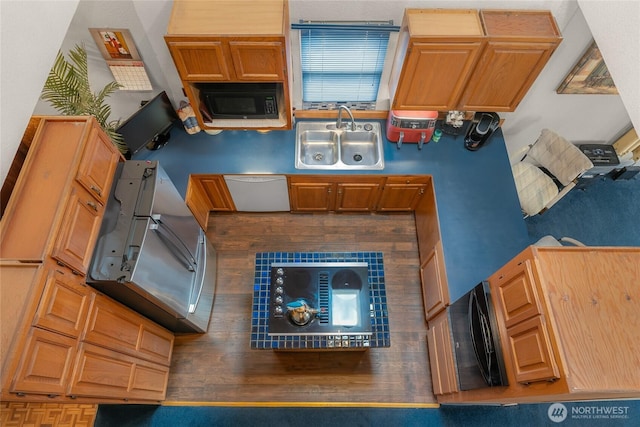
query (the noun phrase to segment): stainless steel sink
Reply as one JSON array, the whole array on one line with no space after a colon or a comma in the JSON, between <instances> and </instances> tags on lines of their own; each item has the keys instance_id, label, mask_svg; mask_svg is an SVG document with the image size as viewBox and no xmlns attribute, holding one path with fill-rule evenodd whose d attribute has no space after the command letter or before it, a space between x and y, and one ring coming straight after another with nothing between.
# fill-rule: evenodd
<instances>
[{"instance_id":1,"label":"stainless steel sink","mask_svg":"<svg viewBox=\"0 0 640 427\"><path fill-rule=\"evenodd\" d=\"M375 170L384 168L384 162L383 147L380 124L376 122L355 121L355 130L351 130L351 123L345 122L343 128L337 129L335 121L325 122L307 121L309 122L298 122L296 126L295 168L300 169L358 170Z\"/></svg>"}]
</instances>

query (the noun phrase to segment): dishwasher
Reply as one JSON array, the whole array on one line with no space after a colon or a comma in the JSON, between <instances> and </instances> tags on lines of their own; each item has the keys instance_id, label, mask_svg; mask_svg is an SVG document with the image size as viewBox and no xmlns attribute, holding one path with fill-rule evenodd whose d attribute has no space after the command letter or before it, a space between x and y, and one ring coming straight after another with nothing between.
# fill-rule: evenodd
<instances>
[{"instance_id":1,"label":"dishwasher","mask_svg":"<svg viewBox=\"0 0 640 427\"><path fill-rule=\"evenodd\" d=\"M286 176L278 175L224 175L225 181L237 210L237 211L254 212L267 212L290 211L287 180Z\"/></svg>"}]
</instances>

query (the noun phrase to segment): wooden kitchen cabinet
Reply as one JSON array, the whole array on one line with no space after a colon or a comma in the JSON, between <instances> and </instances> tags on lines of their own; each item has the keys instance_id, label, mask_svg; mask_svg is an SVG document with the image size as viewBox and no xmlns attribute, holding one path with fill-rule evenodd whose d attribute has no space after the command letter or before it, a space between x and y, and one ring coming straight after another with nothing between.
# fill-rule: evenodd
<instances>
[{"instance_id":1,"label":"wooden kitchen cabinet","mask_svg":"<svg viewBox=\"0 0 640 427\"><path fill-rule=\"evenodd\" d=\"M515 110L537 78L562 39L555 20L549 11L480 10L480 14L487 38L487 44L468 84L462 96L459 109L469 111L482 111L511 112Z\"/></svg>"},{"instance_id":2,"label":"wooden kitchen cabinet","mask_svg":"<svg viewBox=\"0 0 640 427\"><path fill-rule=\"evenodd\" d=\"M63 402L78 398L77 402L121 402L125 399L138 402L157 402L166 389L166 376L169 371L173 334L124 306L113 301L86 285L85 277L98 233L117 164L122 158L116 148L105 135L93 117L44 117L32 117L29 148L0 224L0 264L2 303L0 314L2 324L1 351L2 367L0 399L7 402L17 400ZM119 363L130 364L132 386L125 392L120 392L105 383L95 382L94 393L85 393L74 388L81 371L85 379L94 379L100 369L108 374L116 362L107 358L107 354ZM100 357L93 358L92 370L80 371L85 347L92 345L103 350ZM112 331L111 338L104 333L101 340L95 338L95 331ZM95 316L97 312L110 312L112 316Z\"/></svg>"},{"instance_id":3,"label":"wooden kitchen cabinet","mask_svg":"<svg viewBox=\"0 0 640 427\"><path fill-rule=\"evenodd\" d=\"M437 314L444 310L450 303L444 258L442 244L439 240L420 267L420 274L426 320L429 321Z\"/></svg>"},{"instance_id":4,"label":"wooden kitchen cabinet","mask_svg":"<svg viewBox=\"0 0 640 427\"><path fill-rule=\"evenodd\" d=\"M66 269L52 267L45 276L44 290L34 318L33 326L53 331L77 339L81 334L84 328L91 301L94 297L94 293L86 285L80 276L74 275Z\"/></svg>"},{"instance_id":5,"label":"wooden kitchen cabinet","mask_svg":"<svg viewBox=\"0 0 640 427\"><path fill-rule=\"evenodd\" d=\"M638 366L640 342L637 338L637 326L640 322L640 301L632 296L637 292L637 281L640 276L640 247L542 247L530 246L488 278L509 386L459 392L440 397L440 403L467 402L498 402L502 403L640 398L640 370L629 368Z\"/></svg>"},{"instance_id":6,"label":"wooden kitchen cabinet","mask_svg":"<svg viewBox=\"0 0 640 427\"><path fill-rule=\"evenodd\" d=\"M288 41L289 23L288 4L287 0L269 0L257 2L237 2L226 0L215 0L206 2L174 2L165 40L181 79L187 96L193 106L201 106L200 89L202 83L239 82L271 82L277 84L277 103L279 115L278 119L239 120L235 119L211 120L200 112L200 108L193 107L200 125L205 129L255 128L264 129L290 129L292 125L289 89L290 85Z\"/></svg>"},{"instance_id":7,"label":"wooden kitchen cabinet","mask_svg":"<svg viewBox=\"0 0 640 427\"><path fill-rule=\"evenodd\" d=\"M285 79L286 62L283 53L285 49L281 39L275 38L271 40L261 41L254 38L205 38L195 38L191 41L186 41L182 38L175 38L167 36L166 40L181 78L185 81L221 82L240 81L281 81Z\"/></svg>"},{"instance_id":8,"label":"wooden kitchen cabinet","mask_svg":"<svg viewBox=\"0 0 640 427\"><path fill-rule=\"evenodd\" d=\"M288 179L290 203L292 212L317 211L360 212L370 212L375 210L381 188L385 178L376 176L355 175L351 176L345 175L319 176L311 175L290 175Z\"/></svg>"},{"instance_id":9,"label":"wooden kitchen cabinet","mask_svg":"<svg viewBox=\"0 0 640 427\"><path fill-rule=\"evenodd\" d=\"M289 179L289 193L291 212L320 211L326 212L334 210L335 200L335 183L329 181L325 181L321 178L291 176Z\"/></svg>"},{"instance_id":10,"label":"wooden kitchen cabinet","mask_svg":"<svg viewBox=\"0 0 640 427\"><path fill-rule=\"evenodd\" d=\"M406 9L391 77L392 109L409 110L453 110L510 112L515 110L552 55L562 38L552 15L547 11L480 10Z\"/></svg>"},{"instance_id":11,"label":"wooden kitchen cabinet","mask_svg":"<svg viewBox=\"0 0 640 427\"><path fill-rule=\"evenodd\" d=\"M193 214L202 229L206 231L208 226L208 221L210 212L235 212L236 210L233 200L225 181L223 175L216 175L205 174L201 175L190 175L187 187L185 202Z\"/></svg>"},{"instance_id":12,"label":"wooden kitchen cabinet","mask_svg":"<svg viewBox=\"0 0 640 427\"><path fill-rule=\"evenodd\" d=\"M119 151L113 149L114 145L107 135L97 126L92 126L89 132L89 140L92 142L86 146L79 164L76 178L77 182L85 188L100 204L105 205L109 196L109 191L118 161L120 155Z\"/></svg>"},{"instance_id":13,"label":"wooden kitchen cabinet","mask_svg":"<svg viewBox=\"0 0 640 427\"><path fill-rule=\"evenodd\" d=\"M390 89L392 96L392 109L417 110L456 110L463 91L484 46L484 35L479 15L476 10L416 9L406 9L390 80Z\"/></svg>"},{"instance_id":14,"label":"wooden kitchen cabinet","mask_svg":"<svg viewBox=\"0 0 640 427\"><path fill-rule=\"evenodd\" d=\"M71 185L71 192L64 213L59 233L50 256L72 269L77 274L86 274L91 260L93 249L98 237L104 213L104 206L100 205L96 199L83 188L77 185Z\"/></svg>"},{"instance_id":15,"label":"wooden kitchen cabinet","mask_svg":"<svg viewBox=\"0 0 640 427\"><path fill-rule=\"evenodd\" d=\"M457 392L458 388L455 370L453 349L450 331L450 326L448 318L448 314L445 310L430 321L427 338L431 376L432 377L433 391L435 395L442 395Z\"/></svg>"},{"instance_id":16,"label":"wooden kitchen cabinet","mask_svg":"<svg viewBox=\"0 0 640 427\"><path fill-rule=\"evenodd\" d=\"M160 401L165 398L166 388L169 372L169 367L134 358L125 354L89 344L83 343L80 347L78 354L78 360L73 377L70 383L69 394L77 400L82 397L90 397L102 399L114 399L122 401L137 400L145 400Z\"/></svg>"},{"instance_id":17,"label":"wooden kitchen cabinet","mask_svg":"<svg viewBox=\"0 0 640 427\"><path fill-rule=\"evenodd\" d=\"M377 211L403 211L410 212L415 210L421 198L425 193L427 186L430 182L430 177L426 176L390 176L385 181L377 207Z\"/></svg>"}]
</instances>

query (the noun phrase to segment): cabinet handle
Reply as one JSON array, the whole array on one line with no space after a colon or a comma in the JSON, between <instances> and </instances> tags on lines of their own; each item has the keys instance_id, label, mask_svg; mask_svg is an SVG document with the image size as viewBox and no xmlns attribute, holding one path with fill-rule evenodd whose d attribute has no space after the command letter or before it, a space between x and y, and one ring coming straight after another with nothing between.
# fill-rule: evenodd
<instances>
[{"instance_id":1,"label":"cabinet handle","mask_svg":"<svg viewBox=\"0 0 640 427\"><path fill-rule=\"evenodd\" d=\"M50 398L54 398L58 396L57 394L48 394L47 397Z\"/></svg>"},{"instance_id":2,"label":"cabinet handle","mask_svg":"<svg viewBox=\"0 0 640 427\"><path fill-rule=\"evenodd\" d=\"M331 193L332 192L330 187L327 191L329 193Z\"/></svg>"},{"instance_id":3,"label":"cabinet handle","mask_svg":"<svg viewBox=\"0 0 640 427\"><path fill-rule=\"evenodd\" d=\"M88 206L92 208L93 210L97 212L98 210L98 208L96 204L95 203L91 201L88 201L86 202Z\"/></svg>"},{"instance_id":4,"label":"cabinet handle","mask_svg":"<svg viewBox=\"0 0 640 427\"><path fill-rule=\"evenodd\" d=\"M419 192L420 195L423 195L424 194L424 190L422 187Z\"/></svg>"},{"instance_id":5,"label":"cabinet handle","mask_svg":"<svg viewBox=\"0 0 640 427\"><path fill-rule=\"evenodd\" d=\"M102 193L101 189L95 186L96 185L91 185L90 187L92 191L93 191L100 196L102 195Z\"/></svg>"}]
</instances>

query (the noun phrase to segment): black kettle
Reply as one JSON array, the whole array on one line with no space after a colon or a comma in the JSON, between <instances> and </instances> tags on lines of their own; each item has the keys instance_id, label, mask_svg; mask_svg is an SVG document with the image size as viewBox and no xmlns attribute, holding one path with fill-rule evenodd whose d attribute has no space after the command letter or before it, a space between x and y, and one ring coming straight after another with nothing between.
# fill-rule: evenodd
<instances>
[{"instance_id":1,"label":"black kettle","mask_svg":"<svg viewBox=\"0 0 640 427\"><path fill-rule=\"evenodd\" d=\"M465 148L471 151L475 151L484 145L498 127L500 122L500 118L497 113L491 112L476 112L474 118L467 131L464 141Z\"/></svg>"}]
</instances>

